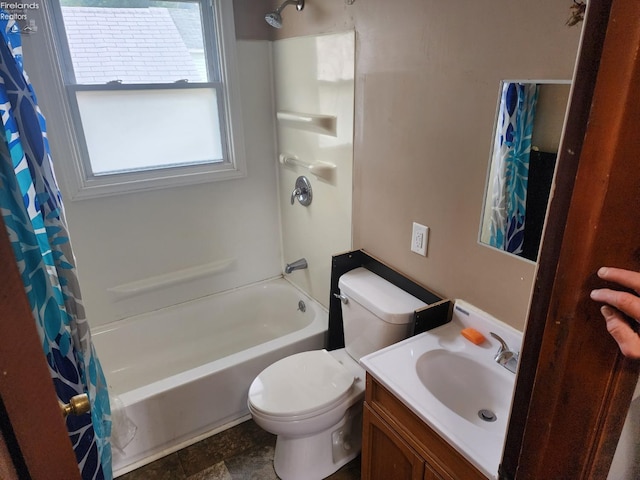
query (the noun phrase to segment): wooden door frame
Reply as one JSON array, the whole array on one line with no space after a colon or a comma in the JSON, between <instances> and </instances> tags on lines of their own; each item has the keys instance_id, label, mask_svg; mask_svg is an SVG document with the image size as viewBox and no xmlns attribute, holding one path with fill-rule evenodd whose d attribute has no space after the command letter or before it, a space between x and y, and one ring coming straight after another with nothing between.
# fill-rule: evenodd
<instances>
[{"instance_id":1,"label":"wooden door frame","mask_svg":"<svg viewBox=\"0 0 640 480\"><path fill-rule=\"evenodd\" d=\"M67 480L80 479L79 469L64 422L31 311L6 231L4 221L0 215L0 268L2 283L0 290L0 401L7 415L0 423L0 427L19 478L37 480Z\"/></svg>"},{"instance_id":2,"label":"wooden door frame","mask_svg":"<svg viewBox=\"0 0 640 480\"><path fill-rule=\"evenodd\" d=\"M589 299L589 291L604 284L596 276L597 268L605 265L640 270L640 142L640 59L640 3L636 0L591 0L572 92L571 105L559 157L555 191L549 212L524 340L521 369L518 375L512 416L500 471L500 479L538 479L547 478L604 479L607 475L638 377L640 363L624 358L607 332L597 304Z\"/></svg>"}]
</instances>

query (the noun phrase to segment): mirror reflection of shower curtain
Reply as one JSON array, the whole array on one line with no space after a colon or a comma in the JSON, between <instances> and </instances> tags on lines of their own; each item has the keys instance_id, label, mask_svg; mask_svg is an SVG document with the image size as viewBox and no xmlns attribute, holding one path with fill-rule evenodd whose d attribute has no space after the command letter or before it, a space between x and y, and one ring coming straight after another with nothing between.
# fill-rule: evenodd
<instances>
[{"instance_id":1,"label":"mirror reflection of shower curtain","mask_svg":"<svg viewBox=\"0 0 640 480\"><path fill-rule=\"evenodd\" d=\"M538 93L538 85L532 84L503 82L493 150L492 167L494 174L492 181L491 200L490 245L515 254L521 253L523 244L526 212L526 201L531 139Z\"/></svg>"},{"instance_id":2,"label":"mirror reflection of shower curtain","mask_svg":"<svg viewBox=\"0 0 640 480\"><path fill-rule=\"evenodd\" d=\"M88 393L91 405L91 413L67 417L67 427L83 480L108 480L112 479L110 435L111 428L110 409L106 382L92 343L88 324L84 314L76 272L59 190L53 173L44 119L37 105L35 94L23 68L19 28L6 13L0 16L0 115L2 126L0 130L0 209L24 285L26 294L32 311L57 396L64 404L77 394Z\"/></svg>"}]
</instances>

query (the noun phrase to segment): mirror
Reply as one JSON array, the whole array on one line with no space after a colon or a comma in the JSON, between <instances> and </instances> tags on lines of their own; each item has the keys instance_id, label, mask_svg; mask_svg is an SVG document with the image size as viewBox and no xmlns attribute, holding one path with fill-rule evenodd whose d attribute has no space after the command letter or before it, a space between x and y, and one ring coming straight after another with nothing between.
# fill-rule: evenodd
<instances>
[{"instance_id":1,"label":"mirror","mask_svg":"<svg viewBox=\"0 0 640 480\"><path fill-rule=\"evenodd\" d=\"M480 243L536 263L550 193L570 89L570 81L533 81L503 80L500 85L492 146L488 170L479 239Z\"/></svg>"}]
</instances>

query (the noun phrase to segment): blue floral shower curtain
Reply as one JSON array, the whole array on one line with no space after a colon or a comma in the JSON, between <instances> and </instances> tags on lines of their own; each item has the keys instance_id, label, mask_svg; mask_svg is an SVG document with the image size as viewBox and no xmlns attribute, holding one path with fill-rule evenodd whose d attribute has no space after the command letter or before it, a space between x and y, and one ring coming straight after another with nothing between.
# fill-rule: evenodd
<instances>
[{"instance_id":1,"label":"blue floral shower curtain","mask_svg":"<svg viewBox=\"0 0 640 480\"><path fill-rule=\"evenodd\" d=\"M535 112L538 95L538 88L537 84L511 83L505 82L502 87L501 98L492 159L493 184L491 202L490 245L515 254L521 254L524 240L526 212L526 200L531 142Z\"/></svg>"},{"instance_id":2,"label":"blue floral shower curtain","mask_svg":"<svg viewBox=\"0 0 640 480\"><path fill-rule=\"evenodd\" d=\"M0 15L0 28L2 35L0 46L0 116L2 124L0 128L0 208L23 281L58 398L65 403L76 394L87 393L91 402L91 413L80 416L68 416L67 427L83 479L111 479L111 449L109 441L111 426L109 402L105 379L93 346L83 307L59 191L53 173L44 119L37 105L35 94L23 67L19 29L13 20L5 20L9 15Z\"/></svg>"}]
</instances>

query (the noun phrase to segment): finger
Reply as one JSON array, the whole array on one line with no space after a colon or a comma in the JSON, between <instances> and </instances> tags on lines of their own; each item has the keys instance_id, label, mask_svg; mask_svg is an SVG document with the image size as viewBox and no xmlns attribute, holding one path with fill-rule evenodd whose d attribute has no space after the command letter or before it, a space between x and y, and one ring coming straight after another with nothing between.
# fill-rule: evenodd
<instances>
[{"instance_id":1,"label":"finger","mask_svg":"<svg viewBox=\"0 0 640 480\"><path fill-rule=\"evenodd\" d=\"M640 273L623 269L611 267L602 267L597 271L598 276L604 280L614 282L640 293Z\"/></svg>"},{"instance_id":2,"label":"finger","mask_svg":"<svg viewBox=\"0 0 640 480\"><path fill-rule=\"evenodd\" d=\"M640 298L634 294L610 289L596 289L591 292L590 296L593 300L611 305L626 314L635 319L640 319Z\"/></svg>"},{"instance_id":3,"label":"finger","mask_svg":"<svg viewBox=\"0 0 640 480\"><path fill-rule=\"evenodd\" d=\"M602 306L601 312L606 322L607 330L618 344L621 351L627 357L636 359L640 359L640 337L629 325L621 315L610 307Z\"/></svg>"}]
</instances>

